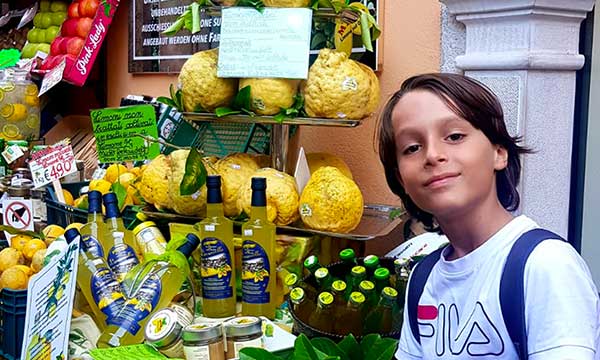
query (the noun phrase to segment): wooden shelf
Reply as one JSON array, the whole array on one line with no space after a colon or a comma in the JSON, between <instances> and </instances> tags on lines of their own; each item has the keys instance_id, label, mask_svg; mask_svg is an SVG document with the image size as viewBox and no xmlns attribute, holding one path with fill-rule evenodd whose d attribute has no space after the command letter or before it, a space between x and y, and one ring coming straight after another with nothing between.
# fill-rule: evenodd
<instances>
[{"instance_id":1,"label":"wooden shelf","mask_svg":"<svg viewBox=\"0 0 600 360\"><path fill-rule=\"evenodd\" d=\"M253 116L238 114L240 115L229 115L218 118L212 113L196 113L184 112L183 116L186 120L204 122L220 122L243 123L256 123L263 124L286 125L298 125L319 126L342 127L356 127L360 125L361 120L343 119L335 119L315 118L301 117L290 119L286 119L282 122L277 121L273 116Z\"/></svg>"}]
</instances>

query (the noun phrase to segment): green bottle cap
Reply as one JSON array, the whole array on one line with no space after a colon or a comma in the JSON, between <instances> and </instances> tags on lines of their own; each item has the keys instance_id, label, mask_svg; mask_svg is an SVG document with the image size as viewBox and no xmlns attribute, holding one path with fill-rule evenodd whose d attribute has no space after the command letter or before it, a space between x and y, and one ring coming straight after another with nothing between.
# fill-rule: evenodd
<instances>
[{"instance_id":1,"label":"green bottle cap","mask_svg":"<svg viewBox=\"0 0 600 360\"><path fill-rule=\"evenodd\" d=\"M389 279L390 275L390 271L386 268L380 267L382 268L377 268L374 273L374 276L376 280L384 281Z\"/></svg>"},{"instance_id":2,"label":"green bottle cap","mask_svg":"<svg viewBox=\"0 0 600 360\"><path fill-rule=\"evenodd\" d=\"M323 306L329 306L333 303L334 299L334 295L329 292L323 292L319 294L318 299L319 304Z\"/></svg>"},{"instance_id":3,"label":"green bottle cap","mask_svg":"<svg viewBox=\"0 0 600 360\"><path fill-rule=\"evenodd\" d=\"M372 292L375 288L375 284L374 286L373 282L367 280L363 280L359 285L359 289L364 292Z\"/></svg>"},{"instance_id":4,"label":"green bottle cap","mask_svg":"<svg viewBox=\"0 0 600 360\"><path fill-rule=\"evenodd\" d=\"M366 301L365 295L360 292L352 292L350 295L350 301L356 305L360 305Z\"/></svg>"},{"instance_id":5,"label":"green bottle cap","mask_svg":"<svg viewBox=\"0 0 600 360\"><path fill-rule=\"evenodd\" d=\"M309 270L309 271L314 272L319 265L318 259L316 256L312 255L308 257L307 257L304 262L304 267Z\"/></svg>"},{"instance_id":6,"label":"green bottle cap","mask_svg":"<svg viewBox=\"0 0 600 360\"><path fill-rule=\"evenodd\" d=\"M290 298L292 302L292 303L297 304L301 303L305 298L305 294L304 289L303 289L299 287L294 287L290 292Z\"/></svg>"},{"instance_id":7,"label":"green bottle cap","mask_svg":"<svg viewBox=\"0 0 600 360\"><path fill-rule=\"evenodd\" d=\"M353 261L356 257L354 250L352 248L348 248L343 250L339 253L339 256L342 261Z\"/></svg>"},{"instance_id":8,"label":"green bottle cap","mask_svg":"<svg viewBox=\"0 0 600 360\"><path fill-rule=\"evenodd\" d=\"M351 271L352 275L357 277L362 276L366 273L366 271L365 267L361 266L354 266Z\"/></svg>"},{"instance_id":9,"label":"green bottle cap","mask_svg":"<svg viewBox=\"0 0 600 360\"><path fill-rule=\"evenodd\" d=\"M342 280L337 280L333 282L332 287L332 288L335 292L340 293L345 291L347 287L346 283Z\"/></svg>"},{"instance_id":10,"label":"green bottle cap","mask_svg":"<svg viewBox=\"0 0 600 360\"><path fill-rule=\"evenodd\" d=\"M317 281L321 281L325 279L329 274L329 272L327 268L321 267L316 270L314 275L317 280Z\"/></svg>"},{"instance_id":11,"label":"green bottle cap","mask_svg":"<svg viewBox=\"0 0 600 360\"><path fill-rule=\"evenodd\" d=\"M390 300L396 300L398 293L394 288L390 287L385 287L382 291L381 296Z\"/></svg>"},{"instance_id":12,"label":"green bottle cap","mask_svg":"<svg viewBox=\"0 0 600 360\"><path fill-rule=\"evenodd\" d=\"M377 268L379 265L379 258L375 255L369 255L365 257L363 261L364 262L364 266L368 268Z\"/></svg>"},{"instance_id":13,"label":"green bottle cap","mask_svg":"<svg viewBox=\"0 0 600 360\"><path fill-rule=\"evenodd\" d=\"M287 287L295 287L298 281L298 276L292 272L285 277L284 282Z\"/></svg>"}]
</instances>

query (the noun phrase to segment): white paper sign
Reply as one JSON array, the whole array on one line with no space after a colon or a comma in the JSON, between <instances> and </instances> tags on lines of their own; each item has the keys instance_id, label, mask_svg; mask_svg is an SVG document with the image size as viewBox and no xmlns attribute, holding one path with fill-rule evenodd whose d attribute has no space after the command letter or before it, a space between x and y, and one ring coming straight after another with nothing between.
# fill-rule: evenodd
<instances>
[{"instance_id":1,"label":"white paper sign","mask_svg":"<svg viewBox=\"0 0 600 360\"><path fill-rule=\"evenodd\" d=\"M43 79L38 96L41 96L51 88L57 84L62 80L64 71L66 66L66 60L63 59L60 64L55 67L46 74Z\"/></svg>"},{"instance_id":2,"label":"white paper sign","mask_svg":"<svg viewBox=\"0 0 600 360\"><path fill-rule=\"evenodd\" d=\"M2 152L2 155L8 164L9 164L13 162L24 155L24 153L21 149L19 145L12 145L8 147Z\"/></svg>"},{"instance_id":3,"label":"white paper sign","mask_svg":"<svg viewBox=\"0 0 600 360\"><path fill-rule=\"evenodd\" d=\"M76 283L79 248L79 239L70 244L61 255L56 257L37 274L30 279L28 289L27 306L21 360L32 359L69 359L68 344Z\"/></svg>"},{"instance_id":4,"label":"white paper sign","mask_svg":"<svg viewBox=\"0 0 600 360\"><path fill-rule=\"evenodd\" d=\"M299 193L301 193L308 182L311 176L310 168L309 168L304 148L300 147L298 158L296 165L294 176Z\"/></svg>"},{"instance_id":5,"label":"white paper sign","mask_svg":"<svg viewBox=\"0 0 600 360\"><path fill-rule=\"evenodd\" d=\"M8 198L3 200L2 204L3 212L3 224L7 225L19 230L34 230L34 221L32 200L14 199ZM14 235L5 232L6 238L10 240Z\"/></svg>"},{"instance_id":6,"label":"white paper sign","mask_svg":"<svg viewBox=\"0 0 600 360\"><path fill-rule=\"evenodd\" d=\"M312 16L312 10L307 8L265 8L263 14L253 8L241 7L231 7L222 10L222 19L219 50L218 71L218 77L255 78L281 78L306 79L308 74Z\"/></svg>"},{"instance_id":7,"label":"white paper sign","mask_svg":"<svg viewBox=\"0 0 600 360\"><path fill-rule=\"evenodd\" d=\"M38 188L77 171L76 162L72 148L65 139L63 141L44 149L31 154L31 158L29 161L29 166L34 183L34 187Z\"/></svg>"}]
</instances>

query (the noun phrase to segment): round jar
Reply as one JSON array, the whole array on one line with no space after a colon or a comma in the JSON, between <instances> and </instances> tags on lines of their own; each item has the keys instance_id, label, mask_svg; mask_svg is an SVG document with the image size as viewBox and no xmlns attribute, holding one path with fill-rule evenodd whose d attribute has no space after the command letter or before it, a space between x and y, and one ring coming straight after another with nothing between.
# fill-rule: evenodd
<instances>
[{"instance_id":1,"label":"round jar","mask_svg":"<svg viewBox=\"0 0 600 360\"><path fill-rule=\"evenodd\" d=\"M146 343L154 347L165 356L175 358L183 358L184 354L182 337L183 329L191 323L190 319L180 315L179 312L171 308L165 308L155 313L149 320L145 328L145 335Z\"/></svg>"},{"instance_id":2,"label":"round jar","mask_svg":"<svg viewBox=\"0 0 600 360\"><path fill-rule=\"evenodd\" d=\"M14 198L29 199L31 198L31 195L33 186L32 185L29 185L25 186L9 186L7 191L10 198Z\"/></svg>"},{"instance_id":3,"label":"round jar","mask_svg":"<svg viewBox=\"0 0 600 360\"><path fill-rule=\"evenodd\" d=\"M226 336L226 359L232 359L239 358L239 351L246 347L254 347L261 348L263 347L262 330L262 321L260 318L252 316L244 316L242 317L237 317L227 321L223 324Z\"/></svg>"},{"instance_id":4,"label":"round jar","mask_svg":"<svg viewBox=\"0 0 600 360\"><path fill-rule=\"evenodd\" d=\"M185 327L183 334L183 345L185 357L188 360L225 360L225 351L223 337L223 332L221 324L215 323L199 323Z\"/></svg>"}]
</instances>

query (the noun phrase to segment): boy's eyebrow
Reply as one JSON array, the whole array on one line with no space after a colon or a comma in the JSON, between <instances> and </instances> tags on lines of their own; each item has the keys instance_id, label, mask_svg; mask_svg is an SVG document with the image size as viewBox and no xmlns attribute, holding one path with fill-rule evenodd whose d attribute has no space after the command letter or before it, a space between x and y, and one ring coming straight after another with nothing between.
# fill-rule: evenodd
<instances>
[{"instance_id":1,"label":"boy's eyebrow","mask_svg":"<svg viewBox=\"0 0 600 360\"><path fill-rule=\"evenodd\" d=\"M418 134L421 127L417 126L410 126L400 127L400 129L394 133L395 138L399 138L402 136ZM449 115L441 118L436 121L442 122L444 126L454 122L461 122L466 121L462 119L457 115Z\"/></svg>"}]
</instances>

